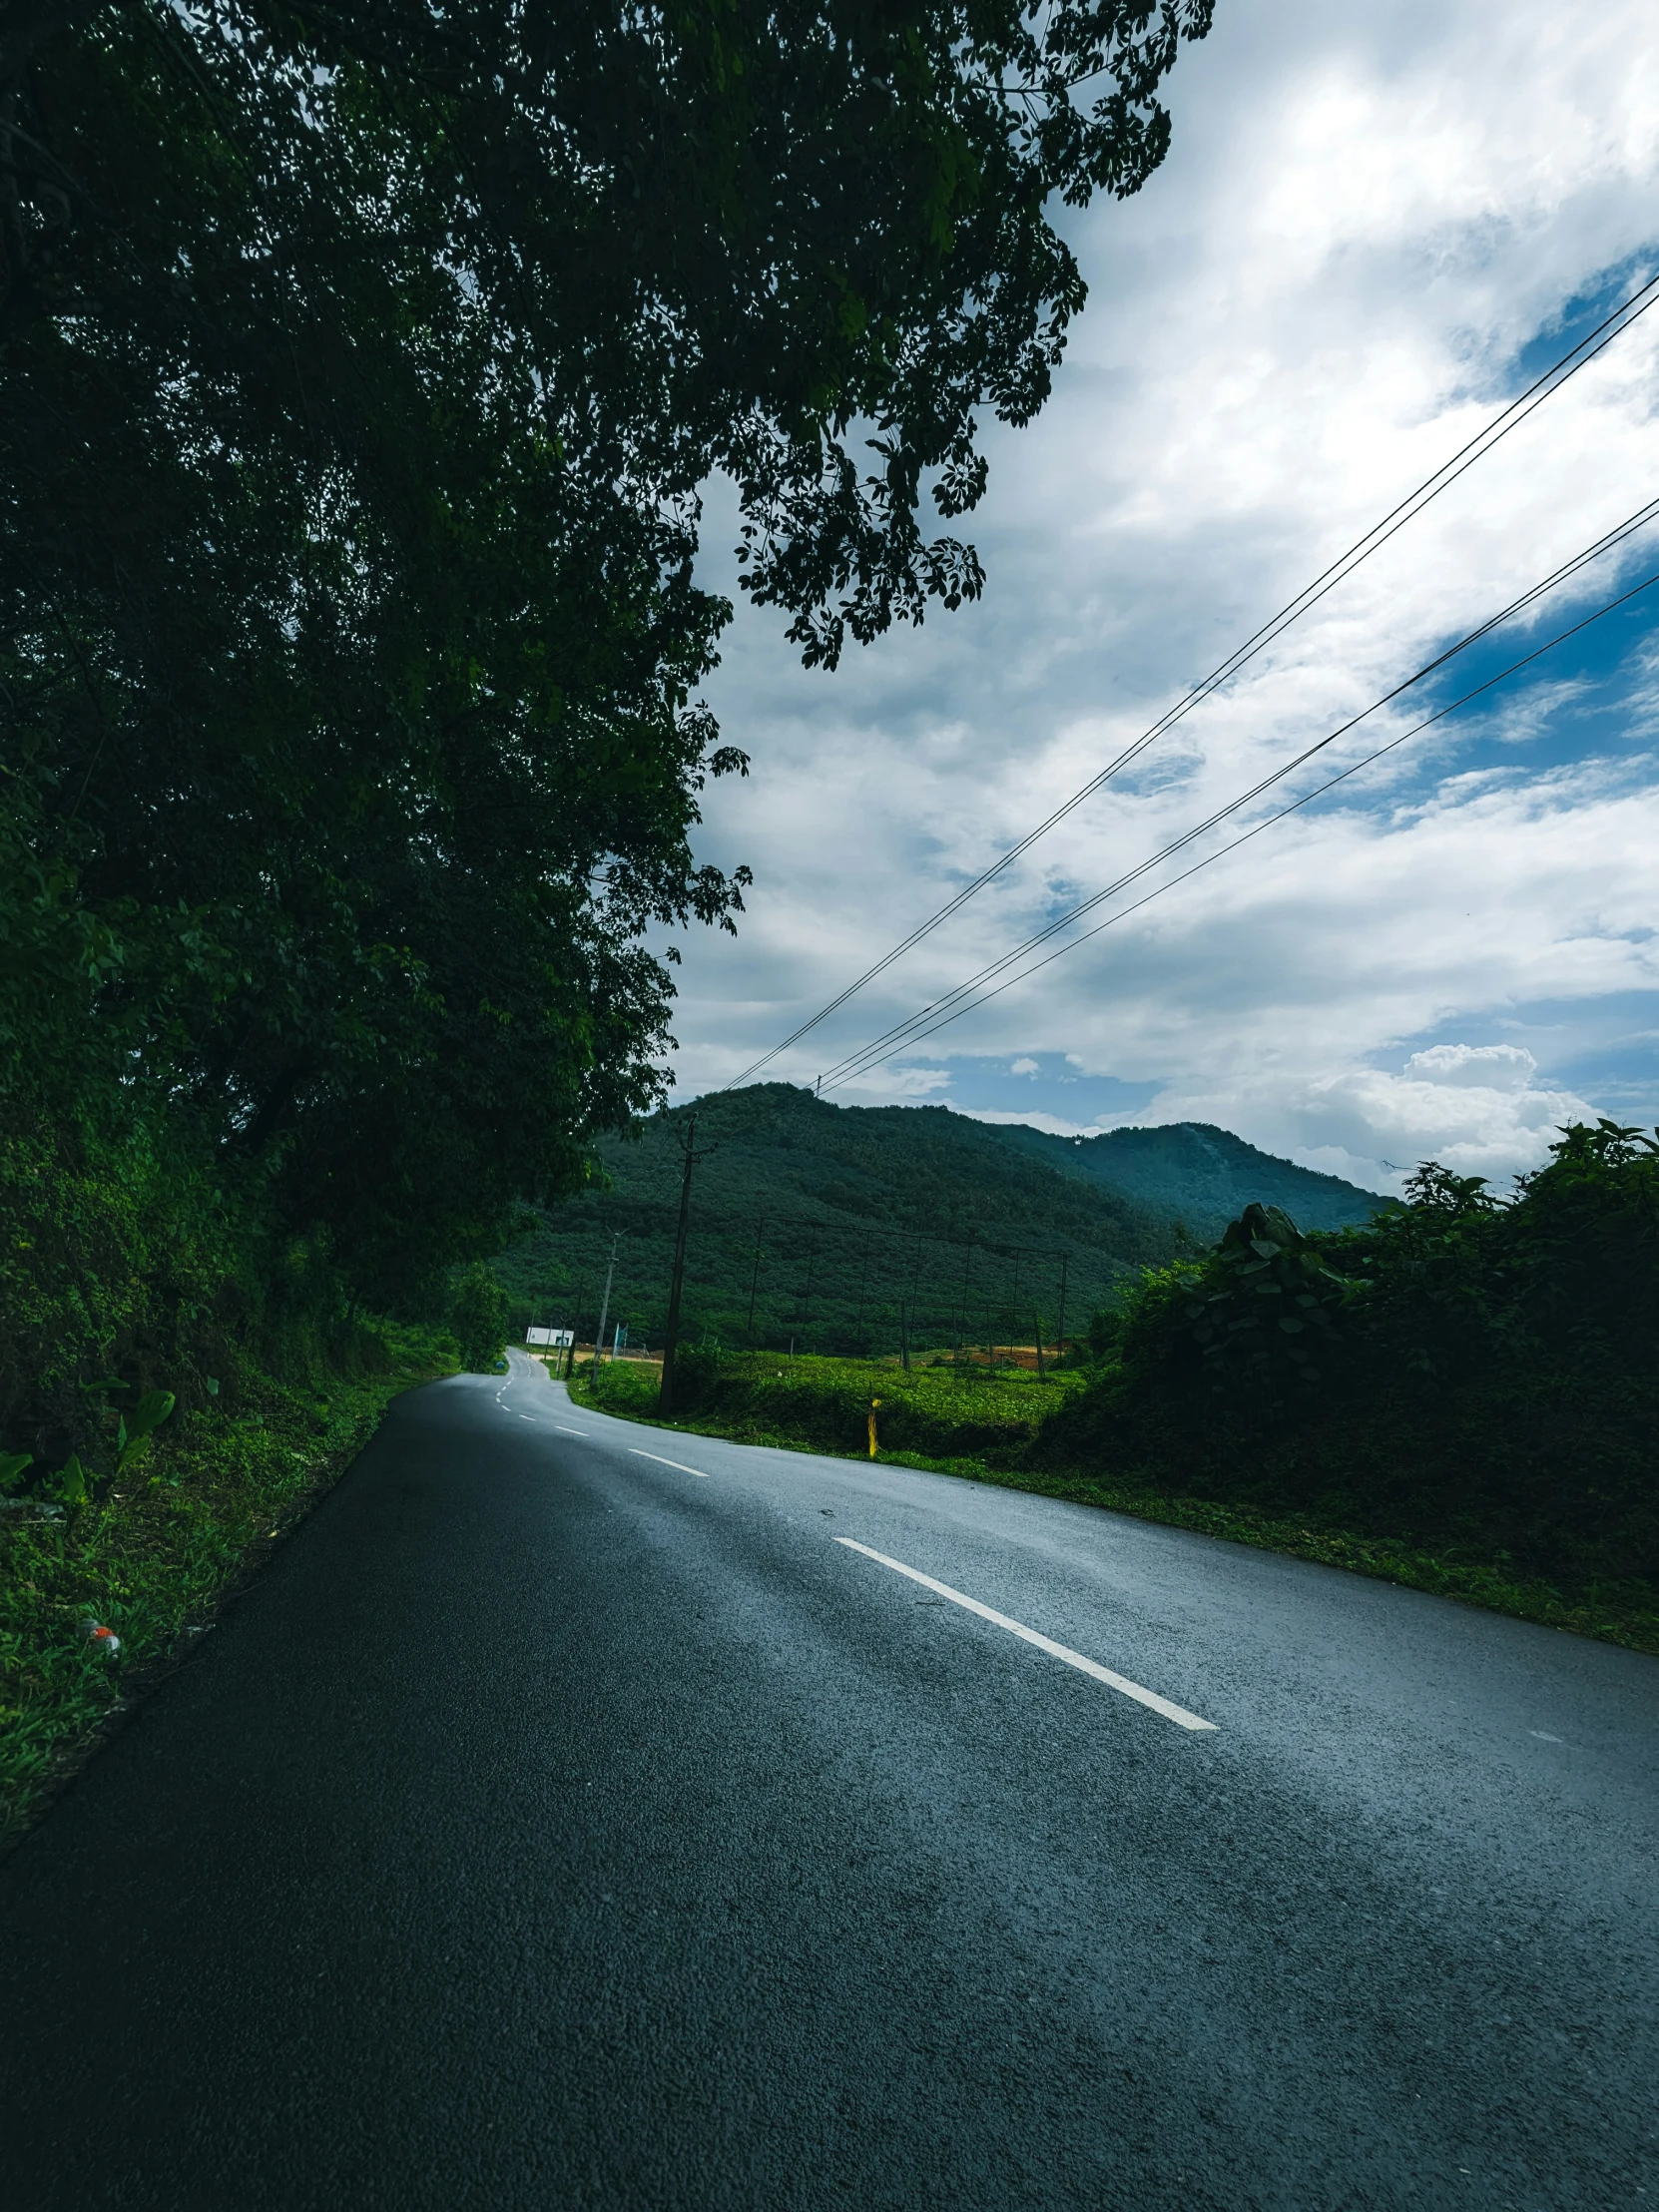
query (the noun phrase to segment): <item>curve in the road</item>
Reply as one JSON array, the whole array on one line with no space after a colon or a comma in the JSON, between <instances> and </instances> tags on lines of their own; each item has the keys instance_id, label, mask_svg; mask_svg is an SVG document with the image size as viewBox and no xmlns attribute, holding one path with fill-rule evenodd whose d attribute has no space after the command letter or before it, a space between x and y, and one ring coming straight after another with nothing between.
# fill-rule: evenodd
<instances>
[{"instance_id":1,"label":"curve in the road","mask_svg":"<svg viewBox=\"0 0 1659 2212\"><path fill-rule=\"evenodd\" d=\"M1 2202L36 2207L911 2207L1068 2212L1482 2206L1552 2212L1659 2200L1653 2165L1656 1662L1372 1581L1039 1497L922 1473L643 1429L582 1406L520 1357L505 1383L460 1377L400 1398L371 1448L189 1664L158 1691L0 1874Z\"/></svg>"}]
</instances>

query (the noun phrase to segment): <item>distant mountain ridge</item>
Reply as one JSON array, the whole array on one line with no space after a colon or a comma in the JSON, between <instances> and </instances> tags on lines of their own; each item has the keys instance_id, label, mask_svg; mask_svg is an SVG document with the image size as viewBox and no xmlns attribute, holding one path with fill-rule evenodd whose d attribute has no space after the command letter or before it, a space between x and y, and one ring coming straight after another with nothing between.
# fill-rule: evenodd
<instances>
[{"instance_id":1,"label":"distant mountain ridge","mask_svg":"<svg viewBox=\"0 0 1659 2212\"><path fill-rule=\"evenodd\" d=\"M1385 1201L1379 1194L1262 1151L1233 1133L1214 1125L1183 1122L1145 1127L1126 1126L1084 1139L1060 1137L1022 1124L989 1124L1015 1148L1063 1173L1113 1192L1180 1222L1199 1242L1211 1242L1251 1202L1278 1205L1304 1230L1333 1230L1364 1224Z\"/></svg>"},{"instance_id":2,"label":"distant mountain ridge","mask_svg":"<svg viewBox=\"0 0 1659 2212\"><path fill-rule=\"evenodd\" d=\"M994 1125L941 1106L840 1107L793 1085L767 1084L710 1096L649 1117L632 1137L599 1146L607 1181L543 1215L540 1227L497 1261L501 1281L535 1320L592 1331L615 1244L610 1319L655 1343L666 1312L685 1128L696 1117L698 1151L688 1249L685 1325L694 1339L839 1353L927 1346L1032 1340L1039 1314L1052 1334L1063 1302L1071 1333L1143 1268L1168 1262L1181 1248L1177 1222L1194 1243L1208 1242L1253 1199L1285 1206L1302 1227L1336 1227L1366 1219L1380 1201L1355 1187L1264 1154L1227 1132L1194 1124L1116 1131L1077 1143L1021 1125Z\"/></svg>"}]
</instances>

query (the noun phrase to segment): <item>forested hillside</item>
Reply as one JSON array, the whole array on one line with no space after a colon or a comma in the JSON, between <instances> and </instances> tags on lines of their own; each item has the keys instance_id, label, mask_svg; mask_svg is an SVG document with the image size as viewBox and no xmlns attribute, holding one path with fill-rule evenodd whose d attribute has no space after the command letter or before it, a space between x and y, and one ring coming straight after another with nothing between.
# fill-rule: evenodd
<instances>
[{"instance_id":1,"label":"forested hillside","mask_svg":"<svg viewBox=\"0 0 1659 2212\"><path fill-rule=\"evenodd\" d=\"M1110 1180L1111 1137L1077 1146L1032 1130L985 1124L941 1107L840 1107L783 1083L709 1097L646 1122L637 1141L600 1148L610 1183L544 1214L542 1228L497 1263L522 1317L595 1328L613 1238L618 1255L610 1313L638 1338L659 1338L666 1310L682 1165L681 1139L695 1114L698 1150L688 1255L685 1324L693 1335L732 1345L848 1353L898 1349L902 1330L916 1347L1034 1341L1039 1314L1050 1339L1059 1331L1063 1265L1067 1333L1081 1331L1091 1311L1179 1249L1178 1216L1210 1223L1193 1198L1230 1178L1244 1196L1309 1199L1348 1220L1364 1218L1378 1201L1213 1132L1194 1132L1202 1160L1219 1151L1225 1167L1205 1185L1186 1172L1181 1142L1149 1156L1176 1163L1166 1185L1137 1152L1138 1192Z\"/></svg>"},{"instance_id":2,"label":"forested hillside","mask_svg":"<svg viewBox=\"0 0 1659 2212\"><path fill-rule=\"evenodd\" d=\"M1179 1220L1196 1241L1210 1244L1251 1202L1282 1207L1306 1230L1340 1229L1365 1224L1383 1202L1378 1194L1263 1152L1229 1131L1209 1124L1178 1123L1151 1127L1125 1127L1082 1139L1061 1138L1023 1125L1005 1125L999 1130L1005 1141L1063 1173L1074 1175Z\"/></svg>"}]
</instances>

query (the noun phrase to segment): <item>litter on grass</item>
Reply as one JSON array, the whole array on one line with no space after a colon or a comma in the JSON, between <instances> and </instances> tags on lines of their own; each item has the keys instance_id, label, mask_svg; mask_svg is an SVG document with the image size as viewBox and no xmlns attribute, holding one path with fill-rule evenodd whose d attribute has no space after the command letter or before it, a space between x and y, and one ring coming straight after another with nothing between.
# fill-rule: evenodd
<instances>
[{"instance_id":1,"label":"litter on grass","mask_svg":"<svg viewBox=\"0 0 1659 2212\"><path fill-rule=\"evenodd\" d=\"M84 1632L87 1642L107 1657L113 1657L119 1653L121 1645L119 1636L108 1626L94 1621L84 1623Z\"/></svg>"}]
</instances>

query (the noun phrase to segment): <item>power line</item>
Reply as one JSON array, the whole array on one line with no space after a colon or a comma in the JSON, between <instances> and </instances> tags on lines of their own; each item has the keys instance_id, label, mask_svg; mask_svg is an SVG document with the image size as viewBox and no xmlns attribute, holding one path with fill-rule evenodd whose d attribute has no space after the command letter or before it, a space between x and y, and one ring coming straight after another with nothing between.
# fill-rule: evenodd
<instances>
[{"instance_id":1,"label":"power line","mask_svg":"<svg viewBox=\"0 0 1659 2212\"><path fill-rule=\"evenodd\" d=\"M722 1088L739 1088L792 1047L946 920L1027 851L1039 839L1240 671L1357 568L1653 305L1659 294L1659 276L1634 291L1618 308L1561 357L1450 458L1133 742L1051 814L827 1004Z\"/></svg>"},{"instance_id":2,"label":"power line","mask_svg":"<svg viewBox=\"0 0 1659 2212\"><path fill-rule=\"evenodd\" d=\"M1134 902L1013 976L940 1014L939 1018L887 1048L878 1040L824 1081L832 1089L903 1051L1021 982L1192 877L1439 722L1598 621L1659 584L1658 569L1643 580L1421 722L1382 745ZM1278 783L1334 740L1335 733L1157 854L1064 919L1074 919L1163 861ZM967 992L1054 933L1047 930L961 988ZM936 1003L943 1008L960 994Z\"/></svg>"},{"instance_id":3,"label":"power line","mask_svg":"<svg viewBox=\"0 0 1659 2212\"><path fill-rule=\"evenodd\" d=\"M1074 906L951 991L897 1023L827 1070L821 1080L835 1087L880 1048L896 1048L924 1024L934 1025L932 1018L1143 875L1162 860L1278 783L1313 756L1322 751L1605 553L1613 549L1659 514L1659 499L1644 506L1382 696L1245 794L1177 839L1174 844ZM880 1057L890 1057L890 1049L882 1049Z\"/></svg>"}]
</instances>

